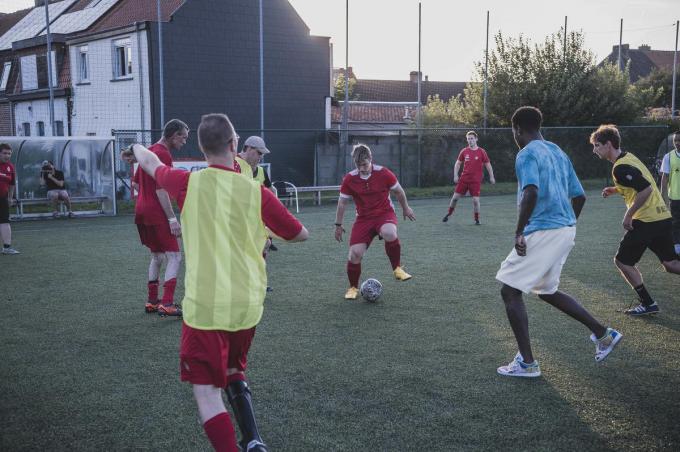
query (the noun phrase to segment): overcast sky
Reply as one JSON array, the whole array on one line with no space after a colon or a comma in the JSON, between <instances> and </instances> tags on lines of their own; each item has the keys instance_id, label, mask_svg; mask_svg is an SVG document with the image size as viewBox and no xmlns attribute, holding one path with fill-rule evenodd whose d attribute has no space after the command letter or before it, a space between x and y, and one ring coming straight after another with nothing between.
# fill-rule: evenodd
<instances>
[{"instance_id":1,"label":"overcast sky","mask_svg":"<svg viewBox=\"0 0 680 452\"><path fill-rule=\"evenodd\" d=\"M444 0L422 0L422 72L432 80L453 81L465 81L470 79L474 62L483 60L486 31L486 10L490 11L490 47L493 35L500 30L506 35L515 37L522 33L534 42L539 42L564 25L564 17L568 16L568 31L581 30L585 35L585 44L596 54L598 61L610 53L613 45L618 44L620 19L623 19L623 42L635 48L642 44L649 44L653 49L675 50L675 21L680 19L680 0L512 0L482 0L466 1ZM407 79L410 71L418 68L418 0L349 0L349 63L359 78L396 79ZM334 66L345 66L345 0L289 0L309 27L312 34L331 37L334 48ZM0 0L0 12L9 12L35 5L33 0Z\"/></svg>"}]
</instances>

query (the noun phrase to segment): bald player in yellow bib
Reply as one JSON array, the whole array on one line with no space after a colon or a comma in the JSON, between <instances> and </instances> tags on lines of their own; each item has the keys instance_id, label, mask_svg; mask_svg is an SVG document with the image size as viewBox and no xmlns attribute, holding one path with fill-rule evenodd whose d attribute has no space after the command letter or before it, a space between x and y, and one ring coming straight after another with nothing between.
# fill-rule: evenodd
<instances>
[{"instance_id":1,"label":"bald player in yellow bib","mask_svg":"<svg viewBox=\"0 0 680 452\"><path fill-rule=\"evenodd\" d=\"M664 269L669 273L680 274L680 262L677 258L673 245L671 216L653 177L645 165L634 154L620 150L621 139L618 129L613 125L601 125L590 137L590 141L593 145L593 151L599 158L613 163L612 174L614 186L603 188L602 196L606 198L616 193L623 195L627 210L621 223L626 232L621 241L614 261L623 277L637 293L640 301L639 305L624 312L632 316L640 316L659 313L659 307L644 286L642 275L636 266L646 249L650 249L659 259Z\"/></svg>"}]
</instances>

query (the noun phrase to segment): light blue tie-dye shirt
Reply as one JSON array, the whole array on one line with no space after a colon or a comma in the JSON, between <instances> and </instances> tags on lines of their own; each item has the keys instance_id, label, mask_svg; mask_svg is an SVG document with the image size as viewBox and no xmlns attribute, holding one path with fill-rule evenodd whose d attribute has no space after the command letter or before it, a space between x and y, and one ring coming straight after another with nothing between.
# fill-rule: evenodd
<instances>
[{"instance_id":1,"label":"light blue tie-dye shirt","mask_svg":"<svg viewBox=\"0 0 680 452\"><path fill-rule=\"evenodd\" d=\"M554 143L542 140L533 140L519 152L516 158L515 168L518 181L518 205L521 201L523 189L529 185L535 185L538 189L538 199L534 210L527 225L524 230L524 236L539 230L555 229L567 226L573 226L577 221L571 203L571 199L584 194L583 188L567 155Z\"/></svg>"}]
</instances>

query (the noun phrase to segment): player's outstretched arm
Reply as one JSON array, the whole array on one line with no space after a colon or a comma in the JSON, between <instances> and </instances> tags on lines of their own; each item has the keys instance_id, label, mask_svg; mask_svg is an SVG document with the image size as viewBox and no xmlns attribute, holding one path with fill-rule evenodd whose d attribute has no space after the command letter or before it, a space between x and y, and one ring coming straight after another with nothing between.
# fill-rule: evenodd
<instances>
[{"instance_id":1,"label":"player's outstretched arm","mask_svg":"<svg viewBox=\"0 0 680 452\"><path fill-rule=\"evenodd\" d=\"M515 233L515 248L519 256L526 256L526 244L523 231L528 223L531 216L536 205L538 197L538 188L534 185L527 185L523 190L519 210L517 225Z\"/></svg>"},{"instance_id":2,"label":"player's outstretched arm","mask_svg":"<svg viewBox=\"0 0 680 452\"><path fill-rule=\"evenodd\" d=\"M489 179L491 184L495 184L496 183L494 173L492 167L492 166L489 161L488 163L485 163L485 166L489 175Z\"/></svg>"},{"instance_id":3,"label":"player's outstretched arm","mask_svg":"<svg viewBox=\"0 0 680 452\"><path fill-rule=\"evenodd\" d=\"M617 188L612 186L608 187L605 187L602 191L602 197L605 198L606 198L618 192Z\"/></svg>"},{"instance_id":4,"label":"player's outstretched arm","mask_svg":"<svg viewBox=\"0 0 680 452\"><path fill-rule=\"evenodd\" d=\"M668 174L662 172L661 183L661 193L665 204L667 205L669 204L668 191Z\"/></svg>"},{"instance_id":5,"label":"player's outstretched arm","mask_svg":"<svg viewBox=\"0 0 680 452\"><path fill-rule=\"evenodd\" d=\"M402 208L404 219L408 218L409 220L414 221L416 220L415 216L413 211L408 204L407 198L405 192L399 183L395 187L390 190L396 197L398 201Z\"/></svg>"},{"instance_id":6,"label":"player's outstretched arm","mask_svg":"<svg viewBox=\"0 0 680 452\"><path fill-rule=\"evenodd\" d=\"M650 185L643 190L638 192L636 195L633 203L627 211L625 215L622 224L625 230L630 230L634 229L632 223L634 214L643 206L652 194L653 190L652 186Z\"/></svg>"},{"instance_id":7,"label":"player's outstretched arm","mask_svg":"<svg viewBox=\"0 0 680 452\"><path fill-rule=\"evenodd\" d=\"M336 211L334 235L337 242L342 242L342 235L345 231L342 225L344 215L349 199L342 196L338 197L338 203Z\"/></svg>"},{"instance_id":8,"label":"player's outstretched arm","mask_svg":"<svg viewBox=\"0 0 680 452\"><path fill-rule=\"evenodd\" d=\"M164 165L160 160L158 156L143 146L138 144L134 144L127 148L121 151L121 158L129 163L133 163L137 162L146 173L155 178L155 172L158 167Z\"/></svg>"},{"instance_id":9,"label":"player's outstretched arm","mask_svg":"<svg viewBox=\"0 0 680 452\"><path fill-rule=\"evenodd\" d=\"M581 213L583 208L586 201L586 196L584 195L580 195L571 199L572 208L573 208L575 215L576 219L578 219Z\"/></svg>"},{"instance_id":10,"label":"player's outstretched arm","mask_svg":"<svg viewBox=\"0 0 680 452\"><path fill-rule=\"evenodd\" d=\"M454 165L454 176L453 180L454 184L457 184L459 179L459 175L461 163L460 160L456 160L455 164Z\"/></svg>"}]
</instances>

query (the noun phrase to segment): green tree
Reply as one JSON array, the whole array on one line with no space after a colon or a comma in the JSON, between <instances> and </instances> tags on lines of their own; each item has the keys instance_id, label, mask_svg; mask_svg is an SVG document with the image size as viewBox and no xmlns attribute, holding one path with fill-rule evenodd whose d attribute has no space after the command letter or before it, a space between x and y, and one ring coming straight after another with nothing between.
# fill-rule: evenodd
<instances>
[{"instance_id":1,"label":"green tree","mask_svg":"<svg viewBox=\"0 0 680 452\"><path fill-rule=\"evenodd\" d=\"M499 32L495 37L495 48L489 53L487 112L487 125L492 126L509 126L512 113L521 105L532 105L541 109L546 117L545 126L574 125L592 125L604 122L629 123L642 116L645 105L657 93L655 88L629 85L627 68L623 73L610 65L596 66L594 54L585 48L583 34L576 32L569 33L564 46L564 31L560 31L550 35L540 44L535 45L521 35L517 38L506 38ZM484 67L482 62L477 62L472 82L467 84L463 98L455 98L448 102L446 108L451 124L483 124L483 91ZM440 111L438 107L424 111L424 115ZM424 118L423 124L430 120Z\"/></svg>"},{"instance_id":2,"label":"green tree","mask_svg":"<svg viewBox=\"0 0 680 452\"><path fill-rule=\"evenodd\" d=\"M672 100L672 79L673 75L671 70L654 69L649 75L638 80L634 85L640 89L651 89L656 92L656 96L648 106L651 107L663 107L670 108ZM680 102L680 81L676 81L676 108L678 108L677 104Z\"/></svg>"},{"instance_id":3,"label":"green tree","mask_svg":"<svg viewBox=\"0 0 680 452\"><path fill-rule=\"evenodd\" d=\"M335 98L339 101L344 101L345 97L345 78L344 74L339 74L336 80L335 87ZM354 77L349 77L348 94L348 100L358 100L358 96L356 96L354 92L357 81Z\"/></svg>"}]
</instances>

